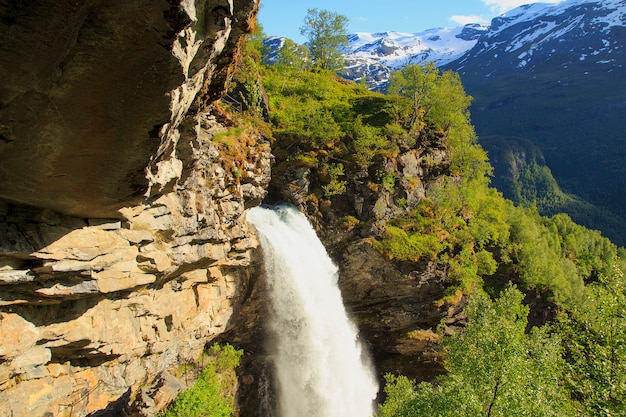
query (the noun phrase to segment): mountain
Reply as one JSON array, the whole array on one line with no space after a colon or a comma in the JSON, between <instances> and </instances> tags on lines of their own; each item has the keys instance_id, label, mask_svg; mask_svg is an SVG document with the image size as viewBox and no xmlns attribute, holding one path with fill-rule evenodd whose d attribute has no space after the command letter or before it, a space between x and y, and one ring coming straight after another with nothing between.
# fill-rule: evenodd
<instances>
[{"instance_id":1,"label":"mountain","mask_svg":"<svg viewBox=\"0 0 626 417\"><path fill-rule=\"evenodd\" d=\"M561 211L567 212L578 222L588 227L599 229L617 243L626 246L626 169L625 161L626 109L626 0L566 0L557 5L538 3L521 6L493 19L489 26L467 25L462 27L433 29L414 34L394 32L350 34L345 54L347 62L343 77L357 81L365 79L371 89L385 91L390 71L407 65L433 61L443 70L459 71L465 90L475 99L471 108L472 120L479 137L496 136L521 138L530 142L543 153L547 167L565 193L580 197L574 200L585 202L584 207L554 206L542 211L546 214ZM274 48L283 44L274 38Z\"/></svg>"},{"instance_id":2,"label":"mountain","mask_svg":"<svg viewBox=\"0 0 626 417\"><path fill-rule=\"evenodd\" d=\"M347 60L345 77L354 81L366 76L371 87L384 89L390 70L401 68L407 65L433 61L441 68L456 70L463 74L473 71L490 79L513 72L537 71L545 64L552 63L566 69L584 64L600 64L606 72L622 66L623 34L626 6L625 0L567 0L557 5L538 3L521 6L493 19L489 26L469 24L462 27L430 29L419 33L386 32L376 33L357 32L348 36L349 45L344 53Z\"/></svg>"},{"instance_id":3,"label":"mountain","mask_svg":"<svg viewBox=\"0 0 626 417\"><path fill-rule=\"evenodd\" d=\"M538 3L521 6L493 19L489 28L473 48L457 61L450 64L450 68L466 73L472 70L477 71L487 78L495 78L515 72L536 72L549 65L555 65L563 70L581 65L585 68L590 64L599 64L601 68L592 68L598 71L610 71L621 66L619 57L623 53L620 32L623 29L626 11L626 3L622 0L571 0L555 5Z\"/></svg>"},{"instance_id":4,"label":"mountain","mask_svg":"<svg viewBox=\"0 0 626 417\"><path fill-rule=\"evenodd\" d=\"M585 202L584 207L574 204L545 207L544 214L566 210L578 223L599 229L621 245L626 245L626 192L626 177L624 136L626 132L626 54L626 0L567 0L557 5L538 3L521 6L493 19L488 27L473 25L450 29L435 29L416 34L389 32L377 34L358 33L349 36L349 45L345 54L347 61L344 77L354 80L365 78L372 89L385 90L391 70L410 64L434 61L441 69L459 72L466 90L475 99L470 112L479 137L495 136L516 137L529 141L543 153L546 165L567 194L579 196L575 201Z\"/></svg>"},{"instance_id":5,"label":"mountain","mask_svg":"<svg viewBox=\"0 0 626 417\"><path fill-rule=\"evenodd\" d=\"M462 27L430 29L419 33L408 33L391 31L375 33L361 32L353 33L348 36L348 45L342 50L347 62L342 76L350 80L359 81L364 77L372 90L385 90L391 70L398 69L411 64L434 61L439 67L459 58L476 45L478 39L488 28L477 24L469 24ZM264 39L264 62L271 64L276 60L278 51L284 46L285 37L272 36Z\"/></svg>"},{"instance_id":6,"label":"mountain","mask_svg":"<svg viewBox=\"0 0 626 417\"><path fill-rule=\"evenodd\" d=\"M568 0L557 5L535 4L520 7L494 19L473 48L457 59L441 67L459 72L466 90L475 99L471 109L473 123L479 136L513 136L527 139L542 151L546 164L565 193L577 195L589 204L549 208L550 212L562 210L587 227L600 229L618 244L626 245L626 195L626 168L623 163L626 153L624 144L626 100L626 57L624 47L626 39L626 0Z\"/></svg>"},{"instance_id":7,"label":"mountain","mask_svg":"<svg viewBox=\"0 0 626 417\"><path fill-rule=\"evenodd\" d=\"M476 24L471 24L463 27L451 28L437 28L414 34L398 32L367 33L361 32L349 35L348 39L349 45L344 52L347 61L344 76L352 80L361 80L364 76L372 89L384 89L389 78L390 70L401 68L407 65L429 61L434 61L439 67L459 58L476 45L477 41L487 28Z\"/></svg>"}]
</instances>

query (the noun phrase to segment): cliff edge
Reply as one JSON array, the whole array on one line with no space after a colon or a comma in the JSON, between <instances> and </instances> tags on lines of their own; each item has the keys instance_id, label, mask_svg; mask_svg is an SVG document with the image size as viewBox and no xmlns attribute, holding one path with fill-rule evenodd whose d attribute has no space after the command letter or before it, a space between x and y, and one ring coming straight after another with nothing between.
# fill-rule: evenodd
<instances>
[{"instance_id":1,"label":"cliff edge","mask_svg":"<svg viewBox=\"0 0 626 417\"><path fill-rule=\"evenodd\" d=\"M3 81L0 90L0 415L64 415L83 416L124 406L132 397L138 414L152 415L177 393L166 370L196 358L207 343L224 330L245 293L251 277L245 268L257 243L242 215L246 207L260 203L269 181L271 156L268 143L252 130L237 134L248 150L234 166L214 138L232 129L232 122L212 104L223 93L243 35L250 32L259 6L256 0L111 1L70 1L10 2L0 6L0 77Z\"/></svg>"}]
</instances>

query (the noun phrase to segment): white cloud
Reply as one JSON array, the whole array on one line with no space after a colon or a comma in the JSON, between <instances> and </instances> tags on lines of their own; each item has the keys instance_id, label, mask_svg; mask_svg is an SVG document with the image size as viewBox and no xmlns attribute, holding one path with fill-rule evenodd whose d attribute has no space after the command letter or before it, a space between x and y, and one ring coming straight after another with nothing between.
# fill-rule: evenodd
<instances>
[{"instance_id":1,"label":"white cloud","mask_svg":"<svg viewBox=\"0 0 626 417\"><path fill-rule=\"evenodd\" d=\"M493 13L500 14L517 7L523 5L537 2L548 3L559 3L563 0L539 0L535 1L531 0L482 0L482 2L490 8Z\"/></svg>"},{"instance_id":2,"label":"white cloud","mask_svg":"<svg viewBox=\"0 0 626 417\"><path fill-rule=\"evenodd\" d=\"M357 19L355 20L362 21L367 21L370 19L366 17L357 17Z\"/></svg>"},{"instance_id":3,"label":"white cloud","mask_svg":"<svg viewBox=\"0 0 626 417\"><path fill-rule=\"evenodd\" d=\"M474 15L454 15L449 18L449 20L459 25L465 25L471 23L488 24L490 21L490 19L482 16Z\"/></svg>"}]
</instances>

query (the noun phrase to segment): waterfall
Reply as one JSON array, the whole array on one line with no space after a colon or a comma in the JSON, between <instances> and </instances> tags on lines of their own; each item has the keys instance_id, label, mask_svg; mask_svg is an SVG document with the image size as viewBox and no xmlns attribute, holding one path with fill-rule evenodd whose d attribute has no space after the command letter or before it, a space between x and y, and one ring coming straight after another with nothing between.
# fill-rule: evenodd
<instances>
[{"instance_id":1,"label":"waterfall","mask_svg":"<svg viewBox=\"0 0 626 417\"><path fill-rule=\"evenodd\" d=\"M377 394L378 386L365 351L358 340L356 327L347 316L337 283L338 271L305 216L293 207L281 206L272 209L257 207L248 211L247 218L259 232L266 268L271 304L271 327L276 336L273 353L279 390L280 417L371 417L374 410L373 401Z\"/></svg>"}]
</instances>

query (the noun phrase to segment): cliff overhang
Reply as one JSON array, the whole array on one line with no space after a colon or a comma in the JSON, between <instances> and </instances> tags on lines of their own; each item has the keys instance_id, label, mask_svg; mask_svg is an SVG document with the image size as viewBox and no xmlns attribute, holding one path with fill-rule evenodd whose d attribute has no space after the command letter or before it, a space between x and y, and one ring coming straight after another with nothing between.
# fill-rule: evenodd
<instances>
[{"instance_id":1,"label":"cliff overhang","mask_svg":"<svg viewBox=\"0 0 626 417\"><path fill-rule=\"evenodd\" d=\"M198 357L206 344L223 332L245 295L250 276L246 268L258 243L245 219L244 210L262 201L270 174L271 153L265 139L251 130L244 132L248 150L236 173L225 164L223 151L213 137L232 128L232 122L213 103L223 94L244 35L252 30L259 4L257 0L160 0L154 1L48 0L35 2L4 2L0 7L0 145L0 415L86 415L125 406L132 399L136 405L135 415L154 415L182 388L166 372Z\"/></svg>"}]
</instances>

